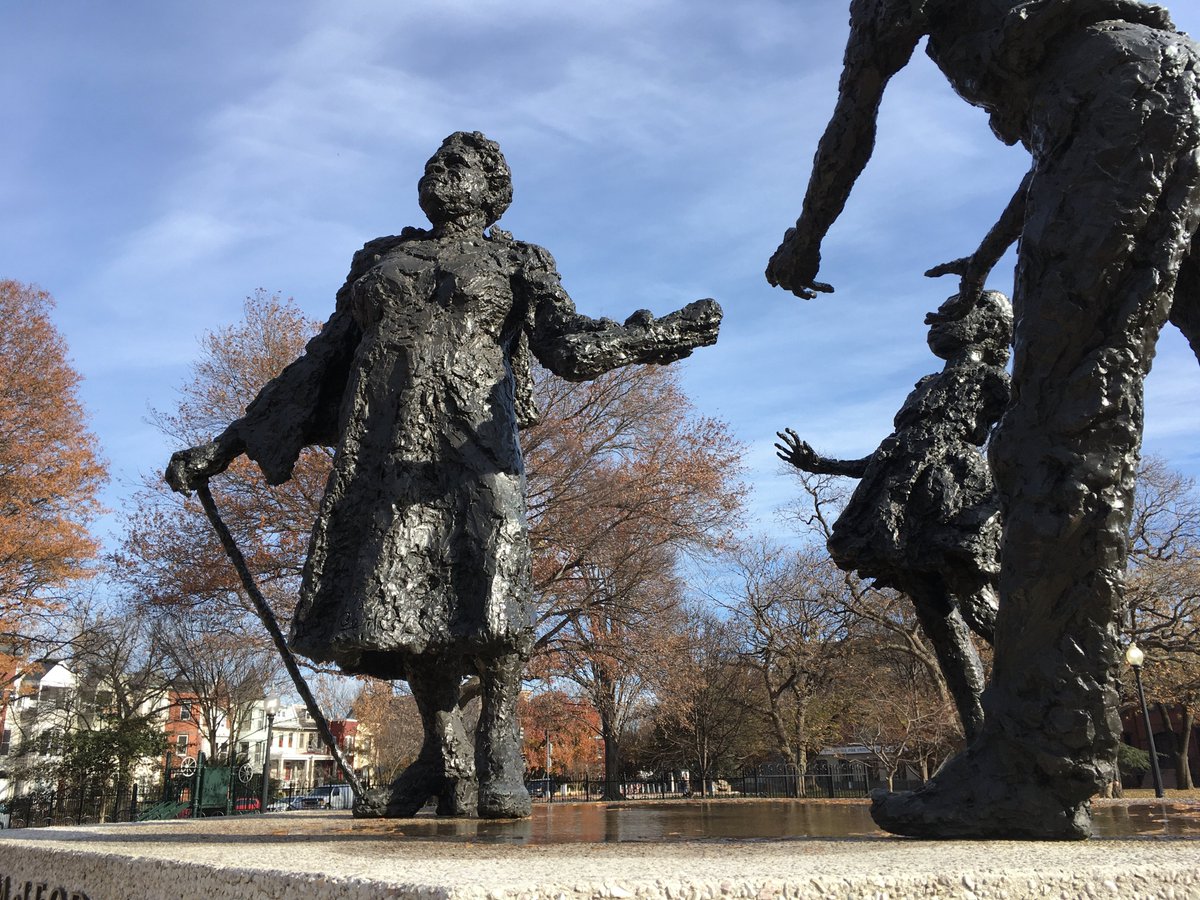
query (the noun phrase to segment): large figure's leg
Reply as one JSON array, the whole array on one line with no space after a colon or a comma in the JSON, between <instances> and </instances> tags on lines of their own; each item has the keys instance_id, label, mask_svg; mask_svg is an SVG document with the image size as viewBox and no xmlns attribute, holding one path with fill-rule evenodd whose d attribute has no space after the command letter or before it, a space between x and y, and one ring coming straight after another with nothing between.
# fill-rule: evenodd
<instances>
[{"instance_id":1,"label":"large figure's leg","mask_svg":"<svg viewBox=\"0 0 1200 900\"><path fill-rule=\"evenodd\" d=\"M1197 90L1196 55L1181 38L1131 29L1121 36L1087 36L1056 77L1082 81L1043 98L1034 175L1018 264L1013 399L990 448L1005 519L993 679L984 696L985 726L980 736L918 792L876 797L871 814L887 830L919 836L1081 838L1090 834L1089 798L1111 780L1120 730L1116 715L1119 618L1132 491L1142 428L1142 388L1160 328L1167 318L1177 273L1200 216L1200 131L1194 107ZM1131 36L1137 52L1126 52L1119 41ZM1104 84L1082 83L1103 76Z\"/></svg>"},{"instance_id":2,"label":"large figure's leg","mask_svg":"<svg viewBox=\"0 0 1200 900\"><path fill-rule=\"evenodd\" d=\"M998 611L998 600L995 585L989 582L973 585L974 590L964 591L958 597L961 613L970 630L990 645L994 643L996 618Z\"/></svg>"},{"instance_id":3,"label":"large figure's leg","mask_svg":"<svg viewBox=\"0 0 1200 900\"><path fill-rule=\"evenodd\" d=\"M957 708L967 740L974 738L982 728L984 717L980 699L984 686L984 669L977 650L970 636L970 631L962 616L943 586L931 579L918 585L904 585L904 591L913 601L918 620L935 650L944 679Z\"/></svg>"},{"instance_id":4,"label":"large figure's leg","mask_svg":"<svg viewBox=\"0 0 1200 900\"><path fill-rule=\"evenodd\" d=\"M482 707L476 738L476 765L479 781L478 815L487 818L521 818L531 814L531 800L523 782L524 769L517 706L524 660L519 653L509 653L497 657L481 658L478 664L482 685Z\"/></svg>"},{"instance_id":5,"label":"large figure's leg","mask_svg":"<svg viewBox=\"0 0 1200 900\"><path fill-rule=\"evenodd\" d=\"M419 756L386 789L370 792L363 802L356 804L354 814L359 817L407 818L415 815L431 797L439 797L438 813L444 815L472 815L474 802L474 776L471 749L463 728L458 704L461 680L454 665L443 660L412 662L406 669L407 679L422 720L423 742Z\"/></svg>"},{"instance_id":6,"label":"large figure's leg","mask_svg":"<svg viewBox=\"0 0 1200 900\"><path fill-rule=\"evenodd\" d=\"M1170 320L1184 335L1197 358L1200 362L1200 234L1193 241L1191 249L1181 266L1170 316Z\"/></svg>"}]
</instances>

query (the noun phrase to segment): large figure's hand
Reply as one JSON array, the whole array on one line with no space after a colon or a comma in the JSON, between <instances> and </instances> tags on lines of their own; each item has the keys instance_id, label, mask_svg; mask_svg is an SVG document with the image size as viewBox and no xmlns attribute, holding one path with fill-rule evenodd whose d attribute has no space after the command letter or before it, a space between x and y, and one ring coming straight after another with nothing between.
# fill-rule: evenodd
<instances>
[{"instance_id":1,"label":"large figure's hand","mask_svg":"<svg viewBox=\"0 0 1200 900\"><path fill-rule=\"evenodd\" d=\"M189 493L202 483L225 470L228 466L242 451L240 443L223 435L205 444L174 453L171 458L164 474L165 479L174 491L182 493Z\"/></svg>"},{"instance_id":2,"label":"large figure's hand","mask_svg":"<svg viewBox=\"0 0 1200 900\"><path fill-rule=\"evenodd\" d=\"M806 442L800 439L795 431L789 428L782 432L777 432L777 436L781 439L781 443L776 443L777 454L780 459L804 471L813 472L817 459L817 455L811 446Z\"/></svg>"},{"instance_id":3,"label":"large figure's hand","mask_svg":"<svg viewBox=\"0 0 1200 900\"><path fill-rule=\"evenodd\" d=\"M926 271L924 276L933 278L951 274L961 276L957 300L943 305L938 311L927 313L924 324L929 325L958 320L967 314L978 302L983 293L984 283L991 269L991 265L979 259L977 254L938 265Z\"/></svg>"},{"instance_id":4,"label":"large figure's hand","mask_svg":"<svg viewBox=\"0 0 1200 900\"><path fill-rule=\"evenodd\" d=\"M652 351L654 362L662 364L688 357L696 347L709 346L716 343L723 312L718 303L711 299L702 299L691 303L681 309L657 319L649 310L639 310L629 316L621 327L632 339L633 343L644 342Z\"/></svg>"},{"instance_id":5,"label":"large figure's hand","mask_svg":"<svg viewBox=\"0 0 1200 900\"><path fill-rule=\"evenodd\" d=\"M686 343L693 347L710 346L717 341L719 327L723 316L722 308L715 300L707 298L690 303L678 311L669 314L658 321L658 325L667 325L678 334L682 343Z\"/></svg>"},{"instance_id":6,"label":"large figure's hand","mask_svg":"<svg viewBox=\"0 0 1200 900\"><path fill-rule=\"evenodd\" d=\"M784 239L773 255L766 270L766 278L771 285L781 287L804 299L814 299L818 293L833 293L833 286L814 280L820 265L820 249L799 238L797 228L789 228L785 234Z\"/></svg>"}]
</instances>

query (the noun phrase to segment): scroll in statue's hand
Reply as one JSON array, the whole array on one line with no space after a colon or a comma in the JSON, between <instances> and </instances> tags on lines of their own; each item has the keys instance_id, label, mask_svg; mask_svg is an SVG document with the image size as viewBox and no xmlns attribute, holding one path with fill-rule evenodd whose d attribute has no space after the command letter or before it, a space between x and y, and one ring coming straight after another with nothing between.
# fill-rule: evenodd
<instances>
[{"instance_id":1,"label":"scroll in statue's hand","mask_svg":"<svg viewBox=\"0 0 1200 900\"><path fill-rule=\"evenodd\" d=\"M715 300L707 298L690 303L681 309L658 320L659 325L668 326L677 337L680 344L686 345L691 349L715 344L723 314L721 307Z\"/></svg>"},{"instance_id":2,"label":"scroll in statue's hand","mask_svg":"<svg viewBox=\"0 0 1200 900\"><path fill-rule=\"evenodd\" d=\"M766 270L767 281L773 286L781 287L804 299L814 299L818 293L833 293L833 286L814 280L820 265L820 247L798 237L797 228L788 228L783 241L773 255Z\"/></svg>"}]
</instances>

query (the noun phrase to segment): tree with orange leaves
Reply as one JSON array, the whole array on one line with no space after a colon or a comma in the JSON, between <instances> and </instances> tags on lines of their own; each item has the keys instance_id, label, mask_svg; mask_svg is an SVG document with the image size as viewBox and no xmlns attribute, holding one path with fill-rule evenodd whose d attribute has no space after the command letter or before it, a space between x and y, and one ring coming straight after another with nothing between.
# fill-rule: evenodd
<instances>
[{"instance_id":1,"label":"tree with orange leaves","mask_svg":"<svg viewBox=\"0 0 1200 900\"><path fill-rule=\"evenodd\" d=\"M54 298L35 286L2 279L0 291L0 409L0 651L19 654L28 652L30 642L46 632L47 616L62 608L66 589L77 580L93 574L89 565L98 547L89 526L101 509L97 495L107 477L96 439L87 429L85 411L78 397L79 373L69 364L65 341L50 319Z\"/></svg>"},{"instance_id":2,"label":"tree with orange leaves","mask_svg":"<svg viewBox=\"0 0 1200 900\"><path fill-rule=\"evenodd\" d=\"M523 750L528 772L542 772L543 777L563 776L573 778L582 775L598 774L602 767L599 717L594 707L585 699L572 696L561 690L552 689L522 697L519 709L524 735ZM551 763L547 771L547 757Z\"/></svg>"},{"instance_id":3,"label":"tree with orange leaves","mask_svg":"<svg viewBox=\"0 0 1200 900\"><path fill-rule=\"evenodd\" d=\"M678 617L685 588L677 572L683 553L713 550L729 540L740 519L745 488L739 481L741 449L722 421L697 415L671 368L648 366L624 368L582 385L536 377L534 390L543 421L522 433L528 477L529 511L539 620L533 674L573 681L597 711L604 748L606 798L618 798L622 764L620 744L658 672L678 650L679 631L667 626Z\"/></svg>"},{"instance_id":4,"label":"tree with orange leaves","mask_svg":"<svg viewBox=\"0 0 1200 900\"><path fill-rule=\"evenodd\" d=\"M116 574L147 605L166 608L201 606L218 609L230 626L251 612L237 577L196 500L171 492L157 472L149 474L127 523L126 538L114 559ZM155 411L151 420L176 445L191 445L206 439L221 423L237 418L261 387L301 353L305 343L321 325L305 316L292 301L259 291L244 302L242 322L204 334L191 377L180 389L180 405L172 412ZM268 486L258 467L244 458L235 461L214 486L225 519L285 630L290 619L311 529L329 470L331 450L311 447L302 453L291 480L277 487ZM239 629L266 644L266 634L248 618Z\"/></svg>"}]
</instances>

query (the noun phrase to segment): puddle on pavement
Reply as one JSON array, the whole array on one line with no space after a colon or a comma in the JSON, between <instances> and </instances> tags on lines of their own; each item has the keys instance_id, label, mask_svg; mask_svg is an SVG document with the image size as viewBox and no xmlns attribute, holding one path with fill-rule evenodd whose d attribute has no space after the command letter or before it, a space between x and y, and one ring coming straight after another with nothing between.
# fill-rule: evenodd
<instances>
[{"instance_id":1,"label":"puddle on pavement","mask_svg":"<svg viewBox=\"0 0 1200 900\"><path fill-rule=\"evenodd\" d=\"M1171 836L1188 836L1200 838L1200 806L1192 804L1155 803L1129 806L1106 806L1093 809L1093 832L1100 837Z\"/></svg>"},{"instance_id":2,"label":"puddle on pavement","mask_svg":"<svg viewBox=\"0 0 1200 900\"><path fill-rule=\"evenodd\" d=\"M870 818L866 804L806 802L781 800L749 802L685 802L608 805L593 803L538 804L530 819L515 822L478 820L422 818L389 824L388 833L412 839L535 844L649 842L696 840L738 840L795 838L840 838L883 835ZM1155 804L1151 805L1099 807L1093 810L1094 830L1098 837L1200 836L1200 805Z\"/></svg>"}]
</instances>

